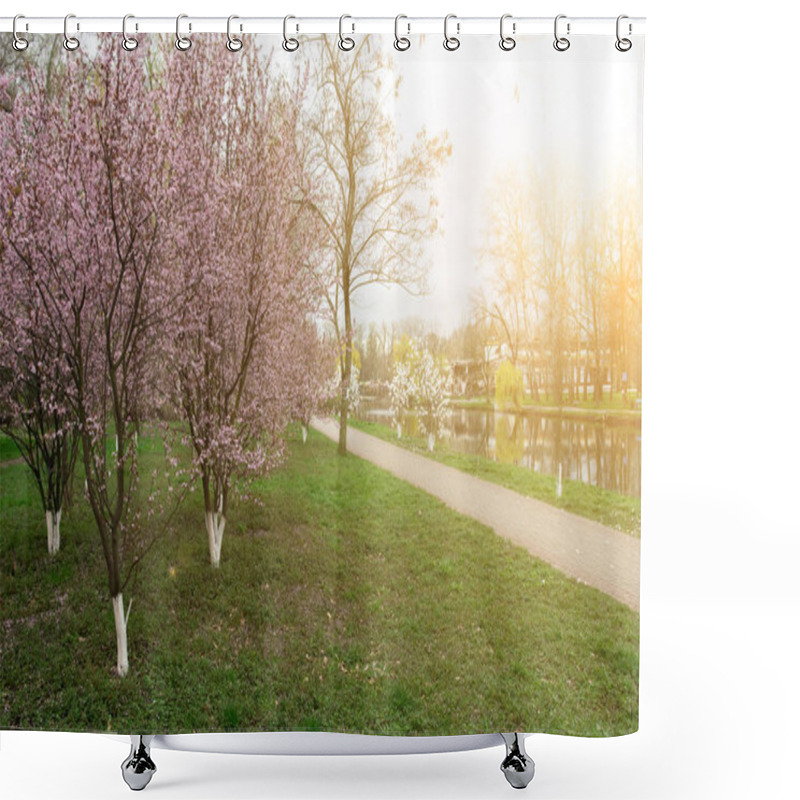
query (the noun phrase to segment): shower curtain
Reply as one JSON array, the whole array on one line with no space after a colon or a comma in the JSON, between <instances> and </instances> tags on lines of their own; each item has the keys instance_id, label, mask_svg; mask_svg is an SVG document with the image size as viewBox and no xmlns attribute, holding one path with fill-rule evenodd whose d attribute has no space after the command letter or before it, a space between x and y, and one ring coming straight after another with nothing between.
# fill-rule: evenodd
<instances>
[{"instance_id":1,"label":"shower curtain","mask_svg":"<svg viewBox=\"0 0 800 800\"><path fill-rule=\"evenodd\" d=\"M423 736L518 731L604 736L633 732L638 726L638 674L641 406L641 127L643 43L622 48L609 36L510 39L413 36L410 47L390 36L244 37L143 35L123 48L118 34L80 34L79 46L65 46L62 36L36 35L24 51L2 41L0 100L0 729L139 732L316 731Z\"/></svg>"}]
</instances>

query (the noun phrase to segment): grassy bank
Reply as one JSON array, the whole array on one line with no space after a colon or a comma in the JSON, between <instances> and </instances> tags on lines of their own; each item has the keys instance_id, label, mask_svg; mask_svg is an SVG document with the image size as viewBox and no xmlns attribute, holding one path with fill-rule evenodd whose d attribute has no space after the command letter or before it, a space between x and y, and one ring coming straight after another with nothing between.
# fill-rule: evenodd
<instances>
[{"instance_id":1,"label":"grassy bank","mask_svg":"<svg viewBox=\"0 0 800 800\"><path fill-rule=\"evenodd\" d=\"M9 465L0 472L0 728L172 732L215 730L323 730L408 735L453 734L519 729L585 735L622 734L637 729L638 615L600 592L569 579L422 492L355 457L337 458L335 445L313 431L306 446L293 433L286 465L252 489L259 502L239 503L232 507L219 570L210 568L198 491L188 497L169 533L150 551L126 597L134 598L128 631L132 670L126 679L116 678L113 621L98 538L85 503L78 501L62 523L62 553L49 559L41 510L23 465ZM143 445L143 466L156 457Z\"/></svg>"},{"instance_id":2,"label":"grassy bank","mask_svg":"<svg viewBox=\"0 0 800 800\"><path fill-rule=\"evenodd\" d=\"M604 392L602 398L596 403L591 393L585 400L580 393L571 402L566 394L562 399L562 406L574 408L597 410L638 410L637 401L639 397L637 390L629 390L624 396L621 391L609 392ZM558 406L555 395L540 394L536 400L526 396L524 403L525 407L548 406Z\"/></svg>"},{"instance_id":3,"label":"grassy bank","mask_svg":"<svg viewBox=\"0 0 800 800\"><path fill-rule=\"evenodd\" d=\"M576 481L564 480L561 499L556 496L556 478L513 464L502 463L485 457L465 454L450 448L443 442L437 442L433 453L429 452L426 438L405 436L398 440L395 430L380 423L350 419L348 424L358 429L416 453L526 495L633 535L640 536L641 526L641 503L639 499Z\"/></svg>"},{"instance_id":4,"label":"grassy bank","mask_svg":"<svg viewBox=\"0 0 800 800\"><path fill-rule=\"evenodd\" d=\"M520 408L508 408L504 410L510 413L572 418L586 420L599 420L611 423L618 421L627 424L641 424L641 409L624 404L621 399L610 399L597 406L591 401L577 401L573 403L566 403L559 406L547 398L543 398L537 403L527 397ZM485 399L450 399L448 404L454 408L483 411L496 411L494 402L487 403Z\"/></svg>"}]
</instances>

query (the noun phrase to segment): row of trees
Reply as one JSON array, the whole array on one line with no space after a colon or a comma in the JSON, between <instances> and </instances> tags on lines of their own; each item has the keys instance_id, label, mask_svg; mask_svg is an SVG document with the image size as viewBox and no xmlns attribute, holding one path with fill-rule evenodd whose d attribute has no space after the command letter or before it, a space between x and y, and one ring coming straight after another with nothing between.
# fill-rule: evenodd
<instances>
[{"instance_id":1,"label":"row of trees","mask_svg":"<svg viewBox=\"0 0 800 800\"><path fill-rule=\"evenodd\" d=\"M512 387L513 405L521 404L526 387L535 401L544 393L555 403L591 396L600 404L606 384L614 391L641 390L642 282L641 199L637 185L620 183L592 196L581 196L557 161L548 161L549 165L514 171L490 194L483 257L485 281L474 294L470 318L463 326L444 336L431 330L424 320L410 318L399 324L374 324L354 331L362 359L362 374L366 380L388 383L392 377L394 344L404 335L410 335L438 357L469 361L481 374L488 403L493 382L501 379L501 393L506 393L508 379L519 373L524 381Z\"/></svg>"},{"instance_id":2,"label":"row of trees","mask_svg":"<svg viewBox=\"0 0 800 800\"><path fill-rule=\"evenodd\" d=\"M118 675L128 672L127 618L122 596L142 558L195 482L202 487L210 562L218 566L232 494L280 463L287 421L298 418L304 426L332 392L340 396L341 452L346 450L347 414L358 404L358 372L353 360L352 298L362 286L394 282L416 292L424 288L422 241L436 227L427 180L450 153L446 140L420 133L403 154L385 103L399 88L384 81L390 61L365 38L352 54L339 53L332 38L307 43L308 60L280 68L256 46L235 55L212 45L181 54L168 39L149 38L134 52L122 51L115 37L99 37L97 47L70 53L43 46L13 57L0 81L0 429L15 440L36 480L47 521L49 552L58 552L60 516L70 497L74 464L79 460L85 478L82 492L92 512L105 561L116 630ZM137 440L145 425L155 425L166 450L165 466L149 477L141 473ZM339 380L329 380L335 363Z\"/></svg>"},{"instance_id":3,"label":"row of trees","mask_svg":"<svg viewBox=\"0 0 800 800\"><path fill-rule=\"evenodd\" d=\"M565 385L563 356L575 331L593 344L595 361L613 361L616 374L636 363L640 248L635 214L620 202L585 212L557 187L551 199L536 173L494 200L485 258L494 266L495 284L476 304L475 318L451 342L415 333L415 353L396 354L386 338L365 343L357 359L353 303L365 286L398 285L413 294L425 291L425 242L437 232L436 200L429 187L451 154L447 136L430 136L423 128L402 147L390 110L400 85L391 72L390 54L365 36L349 54L338 50L334 36L307 43L300 59L278 65L255 45L233 55L220 42L178 53L168 38L147 37L133 53L122 50L117 37L98 37L97 46L70 53L42 41L25 54L12 53L0 74L0 429L15 440L37 483L47 523L49 551L58 552L62 511L71 497L73 467L82 464L83 496L91 509L104 559L117 632L117 671L127 673L127 619L122 596L142 558L190 487L201 486L210 562L218 566L232 494L279 464L288 420L309 421L322 402L335 392L340 416L340 453L346 452L347 418L358 403L359 373L397 384L398 409L414 407L429 434L439 435L446 383L439 354L456 343L486 359L489 344L504 337L517 365L537 375L546 352L552 387ZM145 426L155 425L167 451L158 476L141 474L137 442Z\"/></svg>"},{"instance_id":4,"label":"row of trees","mask_svg":"<svg viewBox=\"0 0 800 800\"><path fill-rule=\"evenodd\" d=\"M328 370L312 315L318 302L309 273L313 250L319 247L320 227L309 201L311 190L300 125L308 81L282 77L255 48L241 55L234 70L211 49L200 48L188 58L161 40L129 54L109 41L94 54L74 53L64 60L30 65L18 81L4 80L0 121L2 222L0 238L0 425L16 442L35 477L47 518L50 553L58 550L59 524L75 459L81 458L85 493L100 538L116 626L118 674L128 672L127 619L122 596L139 562L195 479L202 485L210 561L218 566L232 488L254 474L265 475L281 458L284 428L291 417L307 420L322 397ZM141 426L158 420L168 459L157 478L140 474L137 444ZM189 470L175 455L182 444L193 453Z\"/></svg>"},{"instance_id":5,"label":"row of trees","mask_svg":"<svg viewBox=\"0 0 800 800\"><path fill-rule=\"evenodd\" d=\"M540 166L530 166L525 170L511 170L491 197L487 241L482 257L490 272L491 287L476 296L476 321L488 341L502 342L512 365L522 370L535 400L541 390L560 405L566 392L571 400L591 386L595 402L600 402L608 375L613 391L641 385L641 200L636 184L614 186L597 195L582 196L576 183L569 180L569 170L552 158Z\"/></svg>"}]
</instances>

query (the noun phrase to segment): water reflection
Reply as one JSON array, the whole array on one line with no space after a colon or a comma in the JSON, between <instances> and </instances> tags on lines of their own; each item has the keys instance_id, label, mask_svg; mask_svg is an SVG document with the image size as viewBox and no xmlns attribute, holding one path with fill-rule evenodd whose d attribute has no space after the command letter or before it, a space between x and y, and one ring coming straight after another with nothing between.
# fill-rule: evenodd
<instances>
[{"instance_id":1,"label":"water reflection","mask_svg":"<svg viewBox=\"0 0 800 800\"><path fill-rule=\"evenodd\" d=\"M552 417L528 413L520 414L472 409L449 409L444 440L452 449L472 455L479 455L505 463L520 465L544 474L557 475L559 463L564 477L636 497L641 495L641 431L639 426L591 420ZM385 408L365 403L360 416L365 419L390 425L390 412ZM407 420L404 431L414 436L416 426L412 414Z\"/></svg>"}]
</instances>

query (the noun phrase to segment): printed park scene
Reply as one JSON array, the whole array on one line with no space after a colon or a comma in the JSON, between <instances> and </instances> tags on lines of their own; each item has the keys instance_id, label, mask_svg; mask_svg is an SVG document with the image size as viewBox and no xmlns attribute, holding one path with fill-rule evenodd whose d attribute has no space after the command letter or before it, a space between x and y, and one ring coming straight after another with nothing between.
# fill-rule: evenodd
<instances>
[{"instance_id":1,"label":"printed park scene","mask_svg":"<svg viewBox=\"0 0 800 800\"><path fill-rule=\"evenodd\" d=\"M0 45L0 728L155 733L306 730L417 736L519 731L601 736L630 733L638 727L641 412L641 178L636 114L598 110L587 152L572 114L554 99L569 95L532 62L509 72L494 37L476 45L474 60L452 61L436 39L397 54L389 37L361 37L351 53L338 50L336 37L304 38L297 53L284 53L271 37L250 37L240 53L226 51L224 36L198 35L190 51L178 52L171 37L145 36L131 53L112 35L84 35L78 52L64 52L60 37L34 36L27 52ZM578 66L582 82L604 71L591 61ZM462 91L474 92L470 104L447 100Z\"/></svg>"}]
</instances>

